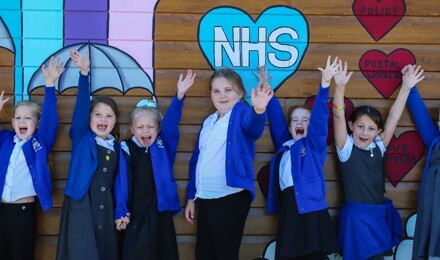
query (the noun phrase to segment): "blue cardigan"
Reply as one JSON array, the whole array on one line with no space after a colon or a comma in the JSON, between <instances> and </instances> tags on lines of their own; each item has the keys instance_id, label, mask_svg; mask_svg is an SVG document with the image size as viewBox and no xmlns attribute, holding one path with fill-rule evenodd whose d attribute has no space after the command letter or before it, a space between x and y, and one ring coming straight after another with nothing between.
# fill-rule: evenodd
<instances>
[{"instance_id":1,"label":"blue cardigan","mask_svg":"<svg viewBox=\"0 0 440 260\"><path fill-rule=\"evenodd\" d=\"M428 153L425 166L421 184L420 187L423 187L423 184L430 166L430 162L433 149L440 140L440 132L438 126L434 122L430 116L428 111L415 85L411 90L407 101L407 105L417 128L426 147L429 147ZM420 190L419 192L419 198L420 196Z\"/></svg>"},{"instance_id":2,"label":"blue cardigan","mask_svg":"<svg viewBox=\"0 0 440 260\"><path fill-rule=\"evenodd\" d=\"M47 156L51 151L55 142L58 125L57 103L54 87L45 87L45 94L40 121L38 128L26 143L22 147L26 162L31 173L34 188L39 202L44 210L50 209L53 204L51 196L52 191L51 178L47 162ZM14 140L15 132L10 130L0 131L0 196L3 191L9 160L15 145Z\"/></svg>"},{"instance_id":3,"label":"blue cardigan","mask_svg":"<svg viewBox=\"0 0 440 260\"><path fill-rule=\"evenodd\" d=\"M295 189L295 196L298 208L300 214L326 209L328 206L325 200L326 194L325 182L323 168L327 152L327 146L326 142L328 131L327 125L329 113L327 105L329 94L329 88L324 88L320 87L312 110L307 136L298 140L290 147L291 165L291 172ZM271 162L270 171L269 189L267 203L268 211L274 213L278 211L278 196L281 191L279 184L279 159L285 151L290 149L282 144L292 138L285 120L283 110L277 98L274 96L268 104L268 114L270 125L272 139L277 151Z\"/></svg>"},{"instance_id":4,"label":"blue cardigan","mask_svg":"<svg viewBox=\"0 0 440 260\"><path fill-rule=\"evenodd\" d=\"M88 190L90 186L92 178L96 170L98 162L97 157L96 141L95 140L96 134L91 130L89 121L90 117L89 113L90 107L90 92L89 77L80 74L79 78L77 99L72 119L72 124L69 135L72 141L72 147L71 160L69 170L69 174L65 190L65 194L75 200L80 201ZM119 163L125 163L125 157L120 155L119 158ZM115 176L115 182L121 181L121 177L119 173ZM115 151L120 151L119 145L115 143ZM120 174L126 174L125 172ZM122 178L127 178L123 176Z\"/></svg>"},{"instance_id":5,"label":"blue cardigan","mask_svg":"<svg viewBox=\"0 0 440 260\"><path fill-rule=\"evenodd\" d=\"M242 102L239 102L233 107L229 121L229 126L227 132L227 141L225 166L226 172L226 181L228 186L245 189L250 192L252 200L255 198L254 179L254 171L253 160L256 152L255 143L258 138L260 138L264 130L265 124L267 117L266 112L260 114L256 114L253 107L249 106ZM195 198L196 189L195 182L197 161L200 153L199 144L200 131L189 166L189 181L187 187L187 200Z\"/></svg>"},{"instance_id":6,"label":"blue cardigan","mask_svg":"<svg viewBox=\"0 0 440 260\"><path fill-rule=\"evenodd\" d=\"M177 186L174 180L173 171L174 164L177 147L179 140L179 132L178 125L181 119L184 102L175 96L170 105L162 122L161 130L156 140L149 148L149 152L151 155L152 166L156 188L159 212L166 211L171 211L176 214L182 208L179 201L177 190ZM128 184L127 179L123 177L127 171L127 163L125 164L120 164L120 173L121 179L115 183L115 198L116 204L115 215L115 219L125 216L130 211L127 207L128 189ZM124 156L129 157L127 153L123 151ZM126 161L130 161L127 157Z\"/></svg>"}]
</instances>

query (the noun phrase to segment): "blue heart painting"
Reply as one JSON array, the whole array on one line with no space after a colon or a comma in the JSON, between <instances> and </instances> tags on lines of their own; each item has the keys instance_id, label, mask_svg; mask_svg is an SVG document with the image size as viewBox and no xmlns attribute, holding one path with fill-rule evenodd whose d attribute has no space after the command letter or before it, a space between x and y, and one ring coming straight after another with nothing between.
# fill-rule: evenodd
<instances>
[{"instance_id":1,"label":"blue heart painting","mask_svg":"<svg viewBox=\"0 0 440 260\"><path fill-rule=\"evenodd\" d=\"M247 102L251 103L250 99L251 89L257 86L258 80L254 73L258 71L256 66L266 66L271 77L270 82L272 89L276 90L290 77L296 72L307 50L309 41L309 29L307 21L302 13L296 9L285 6L273 6L267 9L254 21L250 15L241 9L227 6L215 8L206 13L199 22L198 35L199 46L212 69L218 69L227 67L235 70L242 78L247 93L246 98Z\"/></svg>"}]
</instances>

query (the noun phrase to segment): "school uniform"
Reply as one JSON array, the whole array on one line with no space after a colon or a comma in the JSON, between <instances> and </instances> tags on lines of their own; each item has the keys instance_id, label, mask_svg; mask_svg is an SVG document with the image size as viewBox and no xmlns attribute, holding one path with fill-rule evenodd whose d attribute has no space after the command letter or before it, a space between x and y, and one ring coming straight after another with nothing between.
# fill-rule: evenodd
<instances>
[{"instance_id":1,"label":"school uniform","mask_svg":"<svg viewBox=\"0 0 440 260\"><path fill-rule=\"evenodd\" d=\"M413 254L413 259L426 259L429 257L440 257L440 236L438 232L440 229L440 208L438 208L440 196L439 192L440 188L440 176L437 176L440 171L440 132L438 127L431 118L429 113L416 87L412 87L407 102L409 110L425 145L429 148L419 193L419 200L417 212L417 216L414 239Z\"/></svg>"},{"instance_id":2,"label":"school uniform","mask_svg":"<svg viewBox=\"0 0 440 260\"><path fill-rule=\"evenodd\" d=\"M327 254L337 252L339 248L325 199L326 192L323 168L326 156L327 148L326 142L328 130L327 125L321 122L327 122L329 114L327 103L329 95L329 88L324 88L320 86L311 115L307 136L298 140L294 141L286 123L281 105L275 95L270 101L267 108L270 125L272 139L277 150L271 162L267 206L270 213L279 213L277 237L276 259L291 259L295 257L316 254L320 254L320 259L325 259Z\"/></svg>"},{"instance_id":3,"label":"school uniform","mask_svg":"<svg viewBox=\"0 0 440 260\"><path fill-rule=\"evenodd\" d=\"M217 120L218 113L211 114L204 122L191 159L189 169L190 177L187 189L187 199L195 199L198 206L196 255L196 259L238 259L241 240L245 223L251 202L255 196L254 183L254 172L253 161L255 154L255 141L262 135L267 117L266 113L256 114L253 108L239 101L228 114Z\"/></svg>"},{"instance_id":4,"label":"school uniform","mask_svg":"<svg viewBox=\"0 0 440 260\"><path fill-rule=\"evenodd\" d=\"M51 151L55 142L58 125L57 100L55 94L55 88L51 87L45 87L45 93L40 122L34 134L26 140L20 140L16 135L14 131L8 130L4 130L0 131L0 192L3 200L12 202L25 197L35 196L38 204L45 210L50 209L53 205L51 195L52 191L51 178L47 161L47 156ZM36 211L35 207L36 203L21 203L17 204L0 202L0 259L6 259L14 257L22 259L33 259L35 246L36 232ZM15 170L19 170L21 174L16 180ZM21 187L17 196L17 186Z\"/></svg>"},{"instance_id":5,"label":"school uniform","mask_svg":"<svg viewBox=\"0 0 440 260\"><path fill-rule=\"evenodd\" d=\"M61 216L57 252L57 259L81 260L86 259L119 259L118 235L114 223L114 183L117 179L118 163L125 163L123 156L119 156L118 152L120 149L111 136L106 140L101 139L91 130L89 125L90 93L89 78L80 74L78 86L78 94L73 115L70 135L72 142L72 155Z\"/></svg>"},{"instance_id":6,"label":"school uniform","mask_svg":"<svg viewBox=\"0 0 440 260\"><path fill-rule=\"evenodd\" d=\"M123 259L162 259L166 260L179 259L173 216L182 209L178 198L177 187L173 175L173 169L179 137L178 125L182 116L183 100L174 97L162 122L161 131L152 145L147 148L141 146L134 136L122 143L124 154L127 158L128 188L121 188L124 193L128 193L126 202L117 200L116 212L123 216L130 212L130 222L125 232L123 250Z\"/></svg>"},{"instance_id":7,"label":"school uniform","mask_svg":"<svg viewBox=\"0 0 440 260\"><path fill-rule=\"evenodd\" d=\"M343 250L343 257L349 259L366 259L380 255L396 246L400 241L402 237L402 227L399 213L390 200L384 198L385 187L384 186L384 174L383 155L386 150L379 135L366 149L361 149L354 144L353 137L349 136L343 148L337 150L340 161L341 180L343 184L345 201L340 212L339 233L339 241Z\"/></svg>"}]
</instances>

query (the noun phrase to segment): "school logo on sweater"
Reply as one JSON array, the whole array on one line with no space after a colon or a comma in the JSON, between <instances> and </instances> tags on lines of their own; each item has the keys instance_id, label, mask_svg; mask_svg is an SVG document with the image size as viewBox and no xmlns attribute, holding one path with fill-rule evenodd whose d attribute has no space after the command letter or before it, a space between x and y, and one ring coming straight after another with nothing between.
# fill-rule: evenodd
<instances>
[{"instance_id":1,"label":"school logo on sweater","mask_svg":"<svg viewBox=\"0 0 440 260\"><path fill-rule=\"evenodd\" d=\"M304 145L302 145L300 151L301 156L304 157L306 153L306 149Z\"/></svg>"},{"instance_id":2,"label":"school logo on sweater","mask_svg":"<svg viewBox=\"0 0 440 260\"><path fill-rule=\"evenodd\" d=\"M40 144L36 138L33 138L32 141L32 146L35 152L36 152L42 148L41 144Z\"/></svg>"},{"instance_id":3,"label":"school logo on sweater","mask_svg":"<svg viewBox=\"0 0 440 260\"><path fill-rule=\"evenodd\" d=\"M157 144L159 148L164 148L163 142L162 139L158 138L157 140Z\"/></svg>"}]
</instances>

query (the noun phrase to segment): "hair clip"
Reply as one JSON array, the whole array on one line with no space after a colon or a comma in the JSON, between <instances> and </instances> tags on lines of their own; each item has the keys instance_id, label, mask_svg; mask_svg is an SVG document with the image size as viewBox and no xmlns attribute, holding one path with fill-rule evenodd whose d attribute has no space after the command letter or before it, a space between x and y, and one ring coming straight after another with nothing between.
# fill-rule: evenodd
<instances>
[{"instance_id":1,"label":"hair clip","mask_svg":"<svg viewBox=\"0 0 440 260\"><path fill-rule=\"evenodd\" d=\"M136 105L137 108L142 107L144 107L157 108L157 104L155 100L143 99L139 101Z\"/></svg>"}]
</instances>

